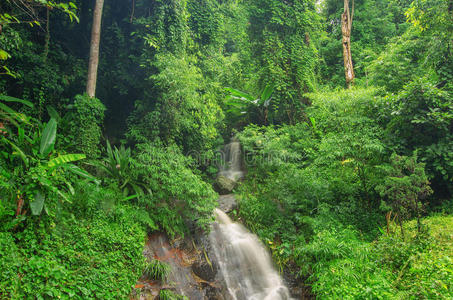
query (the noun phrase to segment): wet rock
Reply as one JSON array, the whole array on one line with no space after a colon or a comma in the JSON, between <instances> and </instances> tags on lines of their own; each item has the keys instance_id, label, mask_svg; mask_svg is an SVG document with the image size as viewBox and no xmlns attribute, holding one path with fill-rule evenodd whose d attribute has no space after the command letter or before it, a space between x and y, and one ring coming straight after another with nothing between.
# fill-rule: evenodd
<instances>
[{"instance_id":1,"label":"wet rock","mask_svg":"<svg viewBox=\"0 0 453 300\"><path fill-rule=\"evenodd\" d=\"M205 260L198 260L192 265L192 269L193 273L203 280L210 282L214 282L217 273L217 269L212 263L210 264Z\"/></svg>"},{"instance_id":2,"label":"wet rock","mask_svg":"<svg viewBox=\"0 0 453 300\"><path fill-rule=\"evenodd\" d=\"M205 299L208 300L227 300L223 295L221 288L211 285L207 284L203 289L205 290Z\"/></svg>"},{"instance_id":3,"label":"wet rock","mask_svg":"<svg viewBox=\"0 0 453 300\"><path fill-rule=\"evenodd\" d=\"M228 194L226 195L221 195L218 200L219 205L219 209L226 213L228 213L233 210L237 207L237 202L234 194Z\"/></svg>"},{"instance_id":4,"label":"wet rock","mask_svg":"<svg viewBox=\"0 0 453 300\"><path fill-rule=\"evenodd\" d=\"M236 185L237 182L233 180L222 175L219 175L216 180L216 184L218 192L222 194L229 193L233 190Z\"/></svg>"},{"instance_id":5,"label":"wet rock","mask_svg":"<svg viewBox=\"0 0 453 300\"><path fill-rule=\"evenodd\" d=\"M312 294L310 286L305 283L309 279L297 277L297 267L293 265L288 268L284 269L282 274L291 294L292 298L295 299L308 300L315 299L314 295Z\"/></svg>"}]
</instances>

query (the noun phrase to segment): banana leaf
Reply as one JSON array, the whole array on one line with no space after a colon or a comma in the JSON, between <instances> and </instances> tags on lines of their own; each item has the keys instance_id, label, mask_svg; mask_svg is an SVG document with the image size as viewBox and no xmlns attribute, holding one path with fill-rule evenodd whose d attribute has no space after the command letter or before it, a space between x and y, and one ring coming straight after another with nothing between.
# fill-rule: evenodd
<instances>
[{"instance_id":1,"label":"banana leaf","mask_svg":"<svg viewBox=\"0 0 453 300\"><path fill-rule=\"evenodd\" d=\"M247 100L252 101L256 99L251 95L241 91L231 88L226 88L224 89L232 95L241 98L245 98Z\"/></svg>"},{"instance_id":2,"label":"banana leaf","mask_svg":"<svg viewBox=\"0 0 453 300\"><path fill-rule=\"evenodd\" d=\"M272 95L274 91L274 85L272 84L268 85L266 85L266 86L262 92L260 99L260 104L264 104L264 102L268 101Z\"/></svg>"},{"instance_id":3,"label":"banana leaf","mask_svg":"<svg viewBox=\"0 0 453 300\"><path fill-rule=\"evenodd\" d=\"M43 194L39 191L37 191L35 195L34 199L31 203L30 201L30 206L32 214L33 215L40 215L42 211L44 204L45 198Z\"/></svg>"},{"instance_id":4,"label":"banana leaf","mask_svg":"<svg viewBox=\"0 0 453 300\"><path fill-rule=\"evenodd\" d=\"M61 165L76 161L78 161L86 158L86 155L84 154L68 154L66 155L62 155L57 157L53 159L48 162L48 166L52 168L52 167L61 166Z\"/></svg>"},{"instance_id":5,"label":"banana leaf","mask_svg":"<svg viewBox=\"0 0 453 300\"><path fill-rule=\"evenodd\" d=\"M0 100L7 102L14 102L23 104L30 107L31 108L33 108L33 104L29 101L13 97L5 95L0 95Z\"/></svg>"},{"instance_id":6,"label":"banana leaf","mask_svg":"<svg viewBox=\"0 0 453 300\"><path fill-rule=\"evenodd\" d=\"M22 159L26 166L27 165L29 161L27 155L16 145L12 142L6 138L4 137L2 137L2 141L3 141L9 144L15 151L13 151L13 155L17 155L18 156Z\"/></svg>"},{"instance_id":7,"label":"banana leaf","mask_svg":"<svg viewBox=\"0 0 453 300\"><path fill-rule=\"evenodd\" d=\"M42 134L40 146L40 153L43 158L48 156L53 149L56 139L57 126L57 122L56 120L52 118L47 124Z\"/></svg>"},{"instance_id":8,"label":"banana leaf","mask_svg":"<svg viewBox=\"0 0 453 300\"><path fill-rule=\"evenodd\" d=\"M65 167L64 168L81 177L87 179L96 183L97 185L99 182L99 180L95 177L86 171L75 165L71 164L67 164L63 166Z\"/></svg>"}]
</instances>

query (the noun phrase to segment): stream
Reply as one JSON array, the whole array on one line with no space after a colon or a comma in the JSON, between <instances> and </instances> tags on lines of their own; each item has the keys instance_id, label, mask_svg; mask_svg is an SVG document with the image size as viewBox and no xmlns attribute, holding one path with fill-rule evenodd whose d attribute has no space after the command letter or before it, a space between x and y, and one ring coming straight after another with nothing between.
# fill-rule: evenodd
<instances>
[{"instance_id":1,"label":"stream","mask_svg":"<svg viewBox=\"0 0 453 300\"><path fill-rule=\"evenodd\" d=\"M211 226L210 234L196 232L190 240L188 238L170 243L164 234L158 233L150 236L144 250L144 255L148 260L157 259L167 263L173 268L166 284L160 283L141 278L136 287L141 290L139 295L132 295L136 299L159 299L158 294L161 289L170 289L192 300L287 300L292 299L289 290L280 275L275 269L269 252L259 240L257 236L248 231L244 226L231 220L226 213L234 209L237 201L232 193L219 196L219 207L214 211L215 221ZM232 190L238 181L244 177L244 171L240 143L233 138L231 142L224 147L223 154L224 163L220 168L218 178L227 185L224 190Z\"/></svg>"},{"instance_id":2,"label":"stream","mask_svg":"<svg viewBox=\"0 0 453 300\"><path fill-rule=\"evenodd\" d=\"M284 285L283 281L278 273L274 268L271 258L268 252L256 236L248 231L245 227L238 223L234 223L223 211L216 209L215 213L216 219L210 234L210 240L225 283L227 287L228 297L235 300L282 300L291 299L288 288Z\"/></svg>"}]
</instances>

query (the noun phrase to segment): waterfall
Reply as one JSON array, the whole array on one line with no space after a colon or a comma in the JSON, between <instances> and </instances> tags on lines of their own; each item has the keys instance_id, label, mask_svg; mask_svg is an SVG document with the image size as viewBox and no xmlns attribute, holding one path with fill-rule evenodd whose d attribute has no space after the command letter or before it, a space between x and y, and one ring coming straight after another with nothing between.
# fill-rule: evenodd
<instances>
[{"instance_id":1,"label":"waterfall","mask_svg":"<svg viewBox=\"0 0 453 300\"><path fill-rule=\"evenodd\" d=\"M237 223L232 222L226 214L217 208L215 211L216 223L213 224L210 239L213 250L216 257L224 280L226 284L230 299L237 300L286 300L291 299L288 288L284 284L278 273L273 267L271 258L268 252L255 235L251 233L243 226Z\"/></svg>"},{"instance_id":2,"label":"waterfall","mask_svg":"<svg viewBox=\"0 0 453 300\"><path fill-rule=\"evenodd\" d=\"M242 162L241 147L239 142L234 137L230 143L224 146L223 159L224 163L221 167L221 170L218 175L223 176L233 181L236 181L240 179L245 175L242 169Z\"/></svg>"}]
</instances>

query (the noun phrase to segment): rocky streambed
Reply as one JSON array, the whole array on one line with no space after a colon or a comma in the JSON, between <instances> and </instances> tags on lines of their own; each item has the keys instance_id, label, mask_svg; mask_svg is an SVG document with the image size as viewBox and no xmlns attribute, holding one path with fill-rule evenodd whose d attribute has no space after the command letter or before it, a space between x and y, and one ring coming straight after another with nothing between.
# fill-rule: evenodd
<instances>
[{"instance_id":1,"label":"rocky streambed","mask_svg":"<svg viewBox=\"0 0 453 300\"><path fill-rule=\"evenodd\" d=\"M189 237L184 239L174 240L170 243L166 235L159 233L155 233L149 236L145 246L144 253L145 259L149 261L156 259L171 265L171 271L166 282L150 280L145 275L139 280L130 299L139 299L143 300L154 299L159 299L159 294L162 289L174 291L175 293L186 296L188 299L201 300L205 299L220 300L227 300L223 295L225 290L221 280L218 276L218 267L211 257L208 239L202 235L198 237Z\"/></svg>"},{"instance_id":2,"label":"rocky streambed","mask_svg":"<svg viewBox=\"0 0 453 300\"><path fill-rule=\"evenodd\" d=\"M215 187L221 195L218 200L218 208L215 213L217 221L213 224L211 233L195 231L188 237L171 241L162 233L155 233L149 236L144 251L144 255L147 261L159 260L171 266L171 271L166 282L149 280L145 275L139 280L134 291L131 296L132 299L158 299L161 291L170 290L191 300L273 300L312 299L308 289L288 271L283 276L275 270L269 252L254 234L250 233L244 226L231 220L227 214L237 208L236 197L231 192L239 181L244 177L245 170L241 152L241 147L237 139L232 138L231 142L224 147L223 156L224 163L220 167Z\"/></svg>"},{"instance_id":3,"label":"rocky streambed","mask_svg":"<svg viewBox=\"0 0 453 300\"><path fill-rule=\"evenodd\" d=\"M154 233L148 236L143 253L147 261L158 260L171 265L171 271L166 282L151 280L144 276L138 281L130 299L159 299L160 290L169 290L186 297L191 300L244 300L255 299L245 296L236 296L227 285L224 272L220 269L220 260L224 264L223 258L219 259L215 252L209 235L203 232L193 232L191 236L170 241L164 233ZM282 275L283 281L288 288L290 296L286 295L277 299L311 299L310 293L300 280L295 279L288 271ZM219 208L224 212L229 212L237 207L234 195L224 195L219 198ZM230 247L226 243L224 247Z\"/></svg>"}]
</instances>

